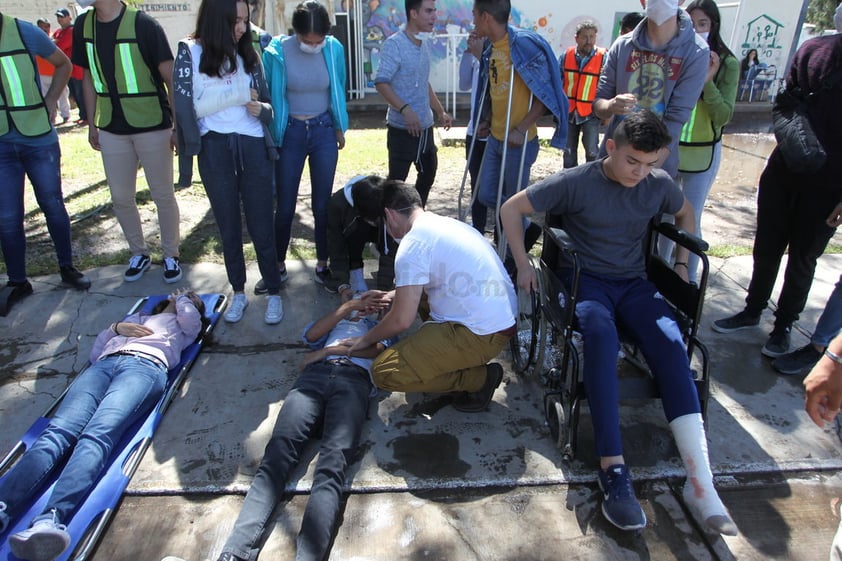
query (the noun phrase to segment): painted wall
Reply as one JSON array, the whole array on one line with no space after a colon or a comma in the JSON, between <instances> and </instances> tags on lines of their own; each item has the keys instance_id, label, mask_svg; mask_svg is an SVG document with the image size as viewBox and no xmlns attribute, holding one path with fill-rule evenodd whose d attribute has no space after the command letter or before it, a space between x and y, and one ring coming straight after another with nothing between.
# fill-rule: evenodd
<instances>
[{"instance_id":1,"label":"painted wall","mask_svg":"<svg viewBox=\"0 0 842 561\"><path fill-rule=\"evenodd\" d=\"M775 66L781 76L799 36L803 10L808 0L753 0L731 1L724 0L720 3L723 17L723 36L740 59L751 48L758 48L761 61ZM558 55L572 43L576 25L587 18L596 21L600 29L598 44L608 46L616 36L616 23L626 12L640 9L638 0L603 0L588 2L569 0L513 0L512 19L514 24L535 30L545 37ZM440 35L433 43L434 58L431 81L438 92L453 89L454 66L465 47L464 35L472 28L472 0L437 0L438 18L436 33ZM396 32L405 21L404 0L324 0L331 13L349 11L349 3L362 2L365 56L368 63L366 77L372 80L379 60L379 48L385 38ZM161 22L173 46L194 29L199 0L142 0L139 5ZM49 0L0 0L2 12L35 22L38 17L48 17L56 28L54 13L58 7L67 7L73 11L79 11L74 2ZM298 0L267 0L267 30L275 35L289 28L289 17ZM451 37L451 57L448 61L448 33Z\"/></svg>"}]
</instances>

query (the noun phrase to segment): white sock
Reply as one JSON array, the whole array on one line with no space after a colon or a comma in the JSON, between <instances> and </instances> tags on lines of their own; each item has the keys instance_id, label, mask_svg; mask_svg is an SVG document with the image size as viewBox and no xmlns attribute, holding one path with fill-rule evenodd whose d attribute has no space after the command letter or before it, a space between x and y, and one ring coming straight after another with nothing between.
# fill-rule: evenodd
<instances>
[{"instance_id":1,"label":"white sock","mask_svg":"<svg viewBox=\"0 0 842 561\"><path fill-rule=\"evenodd\" d=\"M350 284L352 288L355 292L366 292L368 289L364 276L364 272L363 268L356 269L350 270Z\"/></svg>"},{"instance_id":2,"label":"white sock","mask_svg":"<svg viewBox=\"0 0 842 561\"><path fill-rule=\"evenodd\" d=\"M728 535L736 535L737 529L728 512L718 495L713 483L713 476L709 461L705 431L701 414L697 413L680 416L669 423L687 473L687 479L684 487L683 498L702 524L714 531Z\"/></svg>"}]
</instances>

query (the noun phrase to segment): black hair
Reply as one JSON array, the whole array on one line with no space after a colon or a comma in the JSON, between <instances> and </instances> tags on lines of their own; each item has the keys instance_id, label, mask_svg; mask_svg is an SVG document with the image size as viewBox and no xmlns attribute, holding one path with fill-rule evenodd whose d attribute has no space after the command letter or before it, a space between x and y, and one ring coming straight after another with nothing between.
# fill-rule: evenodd
<instances>
[{"instance_id":1,"label":"black hair","mask_svg":"<svg viewBox=\"0 0 842 561\"><path fill-rule=\"evenodd\" d=\"M420 195L415 187L402 181L392 180L386 180L382 186L382 209L387 208L405 215L409 215L415 208L422 208L423 204Z\"/></svg>"},{"instance_id":2,"label":"black hair","mask_svg":"<svg viewBox=\"0 0 842 561\"><path fill-rule=\"evenodd\" d=\"M375 221L381 217L383 209L382 198L382 187L386 180L385 178L375 175L370 175L362 178L355 182L351 187L352 197L354 201L354 207L357 212L363 219Z\"/></svg>"},{"instance_id":3,"label":"black hair","mask_svg":"<svg viewBox=\"0 0 842 561\"><path fill-rule=\"evenodd\" d=\"M511 5L509 0L474 0L474 7L478 13L489 13L497 24L507 24L510 16Z\"/></svg>"},{"instance_id":4,"label":"black hair","mask_svg":"<svg viewBox=\"0 0 842 561\"><path fill-rule=\"evenodd\" d=\"M405 0L405 9L407 24L410 20L410 12L413 10L419 10L424 0Z\"/></svg>"},{"instance_id":5,"label":"black hair","mask_svg":"<svg viewBox=\"0 0 842 561\"><path fill-rule=\"evenodd\" d=\"M237 18L237 2L243 2L248 6L246 0L202 0L197 17L196 29L193 34L193 38L201 42L202 52L198 71L210 76L222 77L224 73L236 69L238 53L242 58L246 72L251 73L259 63L258 55L252 43L250 23L247 16L245 32L237 43L233 38L233 31Z\"/></svg>"},{"instance_id":6,"label":"black hair","mask_svg":"<svg viewBox=\"0 0 842 561\"><path fill-rule=\"evenodd\" d=\"M755 62L759 65L759 58L757 49L753 48L746 52L746 56L742 59L741 64L741 76L744 76L746 71L749 69L749 56L753 51L755 55Z\"/></svg>"},{"instance_id":7,"label":"black hair","mask_svg":"<svg viewBox=\"0 0 842 561\"><path fill-rule=\"evenodd\" d=\"M201 322L201 328L196 340L197 341L201 340L204 336L210 324L210 320L206 316L206 308L203 300L194 291L189 291L184 294L191 302L200 314ZM169 305L170 301L167 297L156 304L153 308L150 315L154 315L162 313Z\"/></svg>"},{"instance_id":8,"label":"black hair","mask_svg":"<svg viewBox=\"0 0 842 561\"><path fill-rule=\"evenodd\" d=\"M700 10L711 20L711 28L707 40L711 51L716 52L722 60L727 56L734 56L721 37L720 33L721 25L721 18L719 10L714 0L694 0L685 8L688 14L694 10Z\"/></svg>"},{"instance_id":9,"label":"black hair","mask_svg":"<svg viewBox=\"0 0 842 561\"><path fill-rule=\"evenodd\" d=\"M620 33L623 34L627 33L631 31L644 19L644 15L639 12L629 12L622 17L620 21Z\"/></svg>"},{"instance_id":10,"label":"black hair","mask_svg":"<svg viewBox=\"0 0 842 561\"><path fill-rule=\"evenodd\" d=\"M627 115L617 126L612 135L615 146L619 147L629 144L636 150L646 153L653 153L669 145L672 139L666 126L660 117L648 109L643 109Z\"/></svg>"},{"instance_id":11,"label":"black hair","mask_svg":"<svg viewBox=\"0 0 842 561\"><path fill-rule=\"evenodd\" d=\"M307 0L298 4L295 9L292 16L292 27L295 32L300 35L306 35L312 33L321 36L329 35L332 25L327 9L322 4L315 0Z\"/></svg>"}]
</instances>

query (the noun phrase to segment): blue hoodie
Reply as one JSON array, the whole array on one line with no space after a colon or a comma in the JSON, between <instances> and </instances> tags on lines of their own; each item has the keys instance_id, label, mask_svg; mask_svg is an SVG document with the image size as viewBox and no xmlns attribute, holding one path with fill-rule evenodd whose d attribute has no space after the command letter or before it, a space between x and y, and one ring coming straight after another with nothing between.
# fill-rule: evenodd
<instances>
[{"instance_id":1,"label":"blue hoodie","mask_svg":"<svg viewBox=\"0 0 842 561\"><path fill-rule=\"evenodd\" d=\"M648 109L662 117L672 138L669 155L662 168L676 178L678 167L678 144L682 127L689 118L704 85L710 58L708 44L695 33L691 19L685 11L678 9L678 34L661 47L651 47L647 31L647 19L643 20L631 33L619 37L610 48L606 57L595 98L609 100L622 93L633 93L637 97L638 107ZM615 115L610 122L600 150L602 156L606 155L605 140L611 137L622 116Z\"/></svg>"}]
</instances>

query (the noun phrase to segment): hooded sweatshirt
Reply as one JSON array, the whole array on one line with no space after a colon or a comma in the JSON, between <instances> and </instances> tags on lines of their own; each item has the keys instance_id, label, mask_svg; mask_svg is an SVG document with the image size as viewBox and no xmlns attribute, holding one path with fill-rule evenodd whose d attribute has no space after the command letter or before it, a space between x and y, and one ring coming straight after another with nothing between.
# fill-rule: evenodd
<instances>
[{"instance_id":1,"label":"hooded sweatshirt","mask_svg":"<svg viewBox=\"0 0 842 561\"><path fill-rule=\"evenodd\" d=\"M638 99L638 108L651 110L663 118L671 136L670 153L662 168L673 177L677 176L678 162L678 143L683 125L688 119L702 91L709 62L709 49L705 41L694 32L691 18L684 10L678 10L678 33L662 47L652 47L648 36L646 19L636 27L632 33L619 37L609 49L600 78L596 98L609 100L621 93L633 93ZM606 155L605 139L610 138L623 116L614 115L609 123L600 151L602 156Z\"/></svg>"}]
</instances>

